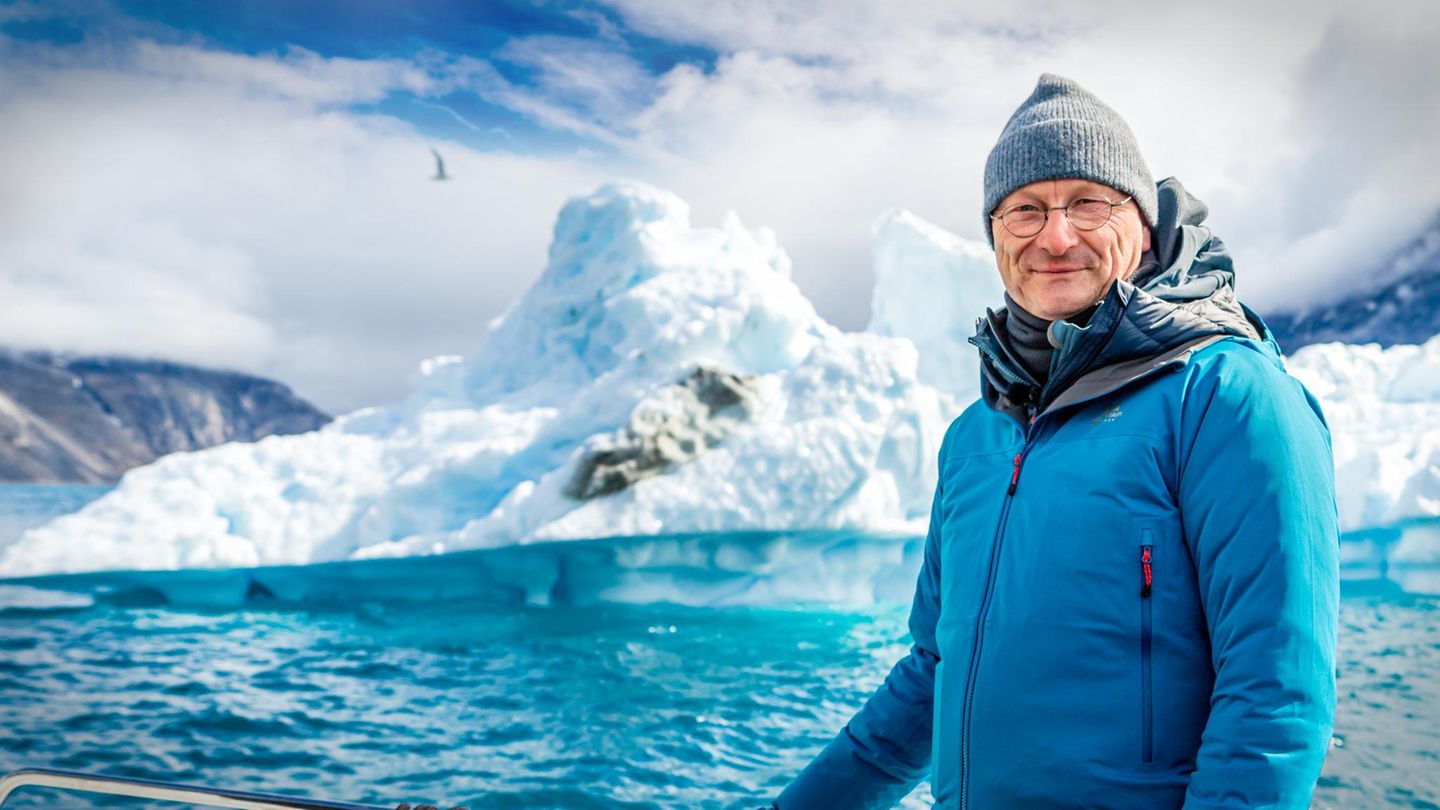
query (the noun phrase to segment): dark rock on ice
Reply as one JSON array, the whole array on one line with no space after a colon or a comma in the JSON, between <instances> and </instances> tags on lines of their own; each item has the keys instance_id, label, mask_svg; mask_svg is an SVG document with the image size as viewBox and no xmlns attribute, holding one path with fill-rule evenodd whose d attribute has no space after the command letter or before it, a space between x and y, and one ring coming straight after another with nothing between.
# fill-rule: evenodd
<instances>
[{"instance_id":1,"label":"dark rock on ice","mask_svg":"<svg viewBox=\"0 0 1440 810\"><path fill-rule=\"evenodd\" d=\"M588 442L566 494L573 498L588 499L621 491L640 480L660 473L672 465L689 461L724 439L736 424L748 417L755 393L753 378L701 367L676 384L662 389L636 406L628 424L611 435L594 438Z\"/></svg>"}]
</instances>

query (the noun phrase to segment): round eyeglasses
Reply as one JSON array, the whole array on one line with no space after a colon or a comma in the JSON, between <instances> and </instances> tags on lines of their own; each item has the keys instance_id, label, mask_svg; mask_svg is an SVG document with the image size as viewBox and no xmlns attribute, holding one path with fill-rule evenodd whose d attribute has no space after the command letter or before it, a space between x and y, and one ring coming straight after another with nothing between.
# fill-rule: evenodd
<instances>
[{"instance_id":1,"label":"round eyeglasses","mask_svg":"<svg viewBox=\"0 0 1440 810\"><path fill-rule=\"evenodd\" d=\"M999 220L1012 235L1021 238L1028 238L1038 234L1045 228L1050 211L1063 210L1068 221L1076 229L1082 231L1093 231L1104 225L1110 218L1114 208L1129 202L1133 197L1128 196L1118 201L1087 197L1077 198L1066 205L1047 208L1031 203L1019 203L989 217L993 220Z\"/></svg>"}]
</instances>

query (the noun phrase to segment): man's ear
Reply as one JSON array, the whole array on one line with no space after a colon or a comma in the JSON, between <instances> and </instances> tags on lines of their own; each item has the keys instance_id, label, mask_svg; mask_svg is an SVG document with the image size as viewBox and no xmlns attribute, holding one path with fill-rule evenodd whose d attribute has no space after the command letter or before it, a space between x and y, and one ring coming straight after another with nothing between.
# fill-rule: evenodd
<instances>
[{"instance_id":1,"label":"man's ear","mask_svg":"<svg viewBox=\"0 0 1440 810\"><path fill-rule=\"evenodd\" d=\"M1143 232L1142 241L1142 253L1150 250L1151 246L1151 228L1147 225L1143 224L1143 216L1142 219L1142 228Z\"/></svg>"}]
</instances>

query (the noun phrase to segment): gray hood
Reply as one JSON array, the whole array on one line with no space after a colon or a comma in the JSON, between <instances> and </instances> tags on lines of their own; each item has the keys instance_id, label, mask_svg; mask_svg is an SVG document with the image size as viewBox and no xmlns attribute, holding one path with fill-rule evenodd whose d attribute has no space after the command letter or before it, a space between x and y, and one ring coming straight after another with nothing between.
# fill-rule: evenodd
<instances>
[{"instance_id":1,"label":"gray hood","mask_svg":"<svg viewBox=\"0 0 1440 810\"><path fill-rule=\"evenodd\" d=\"M1162 357L1205 338L1232 336L1260 339L1265 327L1235 296L1233 262L1222 241L1202 224L1208 212L1205 204L1188 193L1176 178L1169 178L1157 184L1158 214L1152 230L1151 250L1130 281L1116 281L1085 326L1057 320L1050 326L1049 339L1056 348L1047 383L1040 389L1018 364L1003 340L1004 316L988 310L970 341L981 351L983 395L991 405L1006 411L1028 408L1032 414L1046 408L1082 377L1105 367Z\"/></svg>"}]
</instances>

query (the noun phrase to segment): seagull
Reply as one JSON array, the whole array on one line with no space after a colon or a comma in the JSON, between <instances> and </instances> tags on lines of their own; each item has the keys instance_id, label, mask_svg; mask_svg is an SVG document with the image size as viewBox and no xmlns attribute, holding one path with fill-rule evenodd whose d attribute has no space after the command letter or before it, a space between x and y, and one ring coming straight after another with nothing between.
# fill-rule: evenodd
<instances>
[{"instance_id":1,"label":"seagull","mask_svg":"<svg viewBox=\"0 0 1440 810\"><path fill-rule=\"evenodd\" d=\"M440 153L432 147L431 151L434 156L436 163L436 174L431 178L432 180L443 181L451 178L446 173L444 163Z\"/></svg>"}]
</instances>

